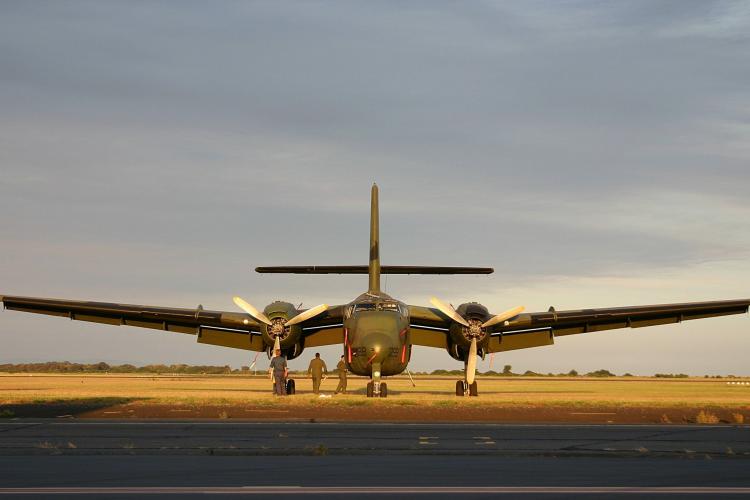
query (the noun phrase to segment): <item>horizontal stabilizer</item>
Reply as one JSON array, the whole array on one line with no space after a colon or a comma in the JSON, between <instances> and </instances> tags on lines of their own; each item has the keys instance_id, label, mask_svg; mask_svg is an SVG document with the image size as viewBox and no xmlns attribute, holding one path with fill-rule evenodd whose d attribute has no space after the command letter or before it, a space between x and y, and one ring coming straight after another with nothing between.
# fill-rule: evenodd
<instances>
[{"instance_id":1,"label":"horizontal stabilizer","mask_svg":"<svg viewBox=\"0 0 750 500\"><path fill-rule=\"evenodd\" d=\"M484 267L440 266L392 266L382 265L380 268L380 274L418 274L427 275L450 274L490 274L494 272L494 268ZM368 265L340 265L338 266L277 266L257 267L255 272L262 273L301 274L368 274Z\"/></svg>"}]
</instances>

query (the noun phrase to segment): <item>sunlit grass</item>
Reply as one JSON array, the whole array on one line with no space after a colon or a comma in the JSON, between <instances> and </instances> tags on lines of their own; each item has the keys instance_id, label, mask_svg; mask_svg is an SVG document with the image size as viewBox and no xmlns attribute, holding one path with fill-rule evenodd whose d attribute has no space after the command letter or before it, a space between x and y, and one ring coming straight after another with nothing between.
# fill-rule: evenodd
<instances>
[{"instance_id":1,"label":"sunlit grass","mask_svg":"<svg viewBox=\"0 0 750 500\"><path fill-rule=\"evenodd\" d=\"M384 399L369 399L365 397L366 378L350 377L347 395L332 394L339 380L328 377L321 386L322 398L312 393L311 379L296 378L297 396L281 398L272 396L270 381L265 377L227 376L80 375L18 374L0 376L0 404L44 404L77 400L102 401L127 400L129 405L150 404L164 404L195 407L206 405L229 406L242 405L248 408L293 408L303 406L401 406L432 405L438 408L486 406L499 407L536 407L542 405L588 407L599 406L644 407L718 406L730 408L750 408L750 386L728 385L725 380L695 378L691 379L623 378L598 379L594 378L498 378L494 377L478 378L480 398L456 398L455 393L455 377L416 377L414 388L407 377L387 378L389 397Z\"/></svg>"}]
</instances>

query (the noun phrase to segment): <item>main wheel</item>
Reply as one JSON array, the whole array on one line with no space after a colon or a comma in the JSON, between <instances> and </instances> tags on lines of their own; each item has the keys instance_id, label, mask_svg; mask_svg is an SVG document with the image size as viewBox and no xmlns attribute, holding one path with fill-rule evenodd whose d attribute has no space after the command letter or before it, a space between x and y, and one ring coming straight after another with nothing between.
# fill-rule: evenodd
<instances>
[{"instance_id":1,"label":"main wheel","mask_svg":"<svg viewBox=\"0 0 750 500\"><path fill-rule=\"evenodd\" d=\"M286 383L286 394L289 395L294 395L296 392L295 382L293 379L289 379Z\"/></svg>"},{"instance_id":2,"label":"main wheel","mask_svg":"<svg viewBox=\"0 0 750 500\"><path fill-rule=\"evenodd\" d=\"M372 398L374 394L374 384L373 382L369 382L367 385L366 392L368 398Z\"/></svg>"},{"instance_id":3,"label":"main wheel","mask_svg":"<svg viewBox=\"0 0 750 500\"><path fill-rule=\"evenodd\" d=\"M464 396L465 394L465 390L464 386L465 382L460 380L456 382L456 396Z\"/></svg>"},{"instance_id":4,"label":"main wheel","mask_svg":"<svg viewBox=\"0 0 750 500\"><path fill-rule=\"evenodd\" d=\"M383 398L387 397L387 384L385 383L381 383L380 386L380 397Z\"/></svg>"},{"instance_id":5,"label":"main wheel","mask_svg":"<svg viewBox=\"0 0 750 500\"><path fill-rule=\"evenodd\" d=\"M469 395L472 396L478 396L478 388L477 383L475 380L473 383L469 385Z\"/></svg>"}]
</instances>

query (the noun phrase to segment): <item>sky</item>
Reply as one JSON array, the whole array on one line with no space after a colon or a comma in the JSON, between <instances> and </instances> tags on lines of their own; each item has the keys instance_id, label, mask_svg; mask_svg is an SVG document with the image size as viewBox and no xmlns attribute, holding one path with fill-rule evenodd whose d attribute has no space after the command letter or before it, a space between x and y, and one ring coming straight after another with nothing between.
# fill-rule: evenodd
<instances>
[{"instance_id":1,"label":"sky","mask_svg":"<svg viewBox=\"0 0 750 500\"><path fill-rule=\"evenodd\" d=\"M678 1L330 2L117 2L96 1L0 1L0 293L234 311L231 296L238 295L260 307L276 299L308 305L346 303L366 289L366 277L258 275L252 271L258 265L365 264L367 260L369 193L373 181L380 185L381 255L384 265L492 265L496 274L479 277L389 276L383 280L387 292L408 303L426 305L433 295L456 305L474 300L497 312L522 304L530 311L744 298L750 296L750 7L747 2ZM750 317L742 315L634 330L617 330L558 338L554 346L497 354L491 367L546 372L608 370L618 373L749 374ZM249 365L254 353L196 344L194 336L78 322L9 311L0 313L0 362L60 361ZM462 368L443 351L415 347L410 369ZM334 365L341 347L328 347L319 350ZM314 352L305 352L291 367L304 368ZM478 369L490 369L489 356Z\"/></svg>"}]
</instances>

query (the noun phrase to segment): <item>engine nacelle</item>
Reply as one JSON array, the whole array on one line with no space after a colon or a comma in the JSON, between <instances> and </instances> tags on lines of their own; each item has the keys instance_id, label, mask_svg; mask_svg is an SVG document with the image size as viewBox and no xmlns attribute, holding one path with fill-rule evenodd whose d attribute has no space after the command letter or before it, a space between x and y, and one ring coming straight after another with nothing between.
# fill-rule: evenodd
<instances>
[{"instance_id":1,"label":"engine nacelle","mask_svg":"<svg viewBox=\"0 0 750 500\"><path fill-rule=\"evenodd\" d=\"M450 325L449 334L448 352L454 359L461 360L465 360L467 356L472 339L476 338L477 342L478 351L480 355L484 352L489 341L489 332L480 326L491 317L490 313L486 307L476 302L460 304L456 311L462 317L469 323L468 327L455 322Z\"/></svg>"},{"instance_id":2,"label":"engine nacelle","mask_svg":"<svg viewBox=\"0 0 750 500\"><path fill-rule=\"evenodd\" d=\"M284 326L287 321L299 313L292 303L276 301L266 306L263 312L270 320L272 324L268 325L261 323L261 334L266 345L271 349L275 342L278 337L282 352L287 359L294 359L302 353L302 327L298 325Z\"/></svg>"}]
</instances>

